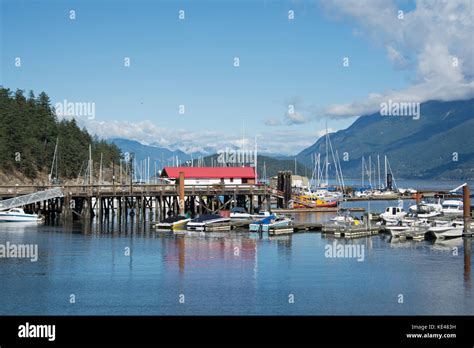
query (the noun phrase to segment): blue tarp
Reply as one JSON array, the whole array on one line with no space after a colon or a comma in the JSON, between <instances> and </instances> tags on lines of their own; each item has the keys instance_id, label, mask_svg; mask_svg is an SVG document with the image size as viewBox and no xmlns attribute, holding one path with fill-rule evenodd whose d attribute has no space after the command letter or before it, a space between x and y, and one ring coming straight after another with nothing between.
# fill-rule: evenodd
<instances>
[{"instance_id":1,"label":"blue tarp","mask_svg":"<svg viewBox=\"0 0 474 348\"><path fill-rule=\"evenodd\" d=\"M273 220L277 217L273 214L269 216L264 218L264 219L254 222L254 224L264 224L262 225L270 224L272 220Z\"/></svg>"}]
</instances>

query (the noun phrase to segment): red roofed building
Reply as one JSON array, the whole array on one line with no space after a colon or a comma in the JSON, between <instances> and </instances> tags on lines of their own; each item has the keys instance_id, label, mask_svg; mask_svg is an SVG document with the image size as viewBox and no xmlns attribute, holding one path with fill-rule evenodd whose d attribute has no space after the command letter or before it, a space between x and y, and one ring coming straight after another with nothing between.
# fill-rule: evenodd
<instances>
[{"instance_id":1,"label":"red roofed building","mask_svg":"<svg viewBox=\"0 0 474 348\"><path fill-rule=\"evenodd\" d=\"M241 184L255 184L255 169L252 167L165 167L161 173L161 177L176 181L179 177L179 172L184 172L185 180L185 185L201 185L224 184L232 185Z\"/></svg>"}]
</instances>

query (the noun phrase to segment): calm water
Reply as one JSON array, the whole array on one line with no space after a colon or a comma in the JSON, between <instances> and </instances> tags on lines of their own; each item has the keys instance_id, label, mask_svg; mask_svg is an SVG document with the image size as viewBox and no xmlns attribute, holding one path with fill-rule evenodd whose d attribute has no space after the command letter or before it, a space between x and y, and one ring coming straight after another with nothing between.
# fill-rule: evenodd
<instances>
[{"instance_id":1,"label":"calm water","mask_svg":"<svg viewBox=\"0 0 474 348\"><path fill-rule=\"evenodd\" d=\"M29 315L55 314L82 315L106 314L123 315L263 314L267 315L400 314L474 314L474 298L471 272L465 269L464 250L467 245L471 248L472 242L459 239L443 243L429 241L415 242L394 242L384 235L339 242L360 245L364 251L364 259L361 263L354 258L325 258L325 247L335 240L325 238L319 233L304 233L272 238L241 232L210 236L188 235L177 235L167 232L150 231L148 227L126 226L106 226L102 228L77 225L66 229L58 226L14 226L2 224L0 228L0 243L38 244L39 258L36 263L26 259L0 258L0 315L24 314ZM299 214L295 218L313 221L327 220L332 214ZM373 210L385 208L385 202L370 203ZM71 294L75 295L75 304L69 303ZM399 294L403 295L403 304L398 303ZM184 295L184 303L179 303L180 295ZM289 303L290 295L294 295L294 303ZM130 249L130 256L124 255Z\"/></svg>"}]
</instances>

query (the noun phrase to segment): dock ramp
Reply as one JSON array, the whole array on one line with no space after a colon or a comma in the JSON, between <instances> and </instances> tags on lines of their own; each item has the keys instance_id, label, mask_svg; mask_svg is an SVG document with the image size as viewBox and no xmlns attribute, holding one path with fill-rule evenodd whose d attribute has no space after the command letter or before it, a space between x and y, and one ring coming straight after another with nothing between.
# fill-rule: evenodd
<instances>
[{"instance_id":1,"label":"dock ramp","mask_svg":"<svg viewBox=\"0 0 474 348\"><path fill-rule=\"evenodd\" d=\"M27 205L47 200L64 196L63 192L62 192L61 188L55 188L46 190L20 196L13 198L2 200L0 202L0 210L4 210Z\"/></svg>"}]
</instances>

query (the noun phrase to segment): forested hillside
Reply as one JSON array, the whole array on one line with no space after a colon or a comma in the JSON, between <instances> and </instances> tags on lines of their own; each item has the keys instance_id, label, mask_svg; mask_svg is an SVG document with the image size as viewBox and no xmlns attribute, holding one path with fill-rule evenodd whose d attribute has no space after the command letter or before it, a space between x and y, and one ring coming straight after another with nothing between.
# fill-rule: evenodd
<instances>
[{"instance_id":1,"label":"forested hillside","mask_svg":"<svg viewBox=\"0 0 474 348\"><path fill-rule=\"evenodd\" d=\"M377 155L388 156L395 175L400 178L421 179L449 179L470 180L474 179L474 142L472 138L474 131L474 99L455 101L430 101L421 104L419 120L411 117L392 117L382 116L378 113L359 117L351 126L346 129L338 131L330 135L333 146L341 154L346 153L350 156L348 161L341 160L342 169L346 177L355 178L361 175L361 156L376 158ZM298 160L309 165L312 156L316 153L325 154L325 137L321 137L316 143L301 152L298 156Z\"/></svg>"},{"instance_id":2,"label":"forested hillside","mask_svg":"<svg viewBox=\"0 0 474 348\"><path fill-rule=\"evenodd\" d=\"M114 161L118 163L120 156L120 150L114 145L93 137L84 129L80 129L74 118L58 120L51 105L48 95L42 91L37 98L31 90L26 97L23 90L11 91L5 88L0 88L0 172L6 175L20 172L26 178L33 179L50 171L56 142L58 140L58 175L60 179L76 178L88 159L89 144L92 144L92 155L95 163L99 163L101 154L103 154L103 165L105 169Z\"/></svg>"}]
</instances>

